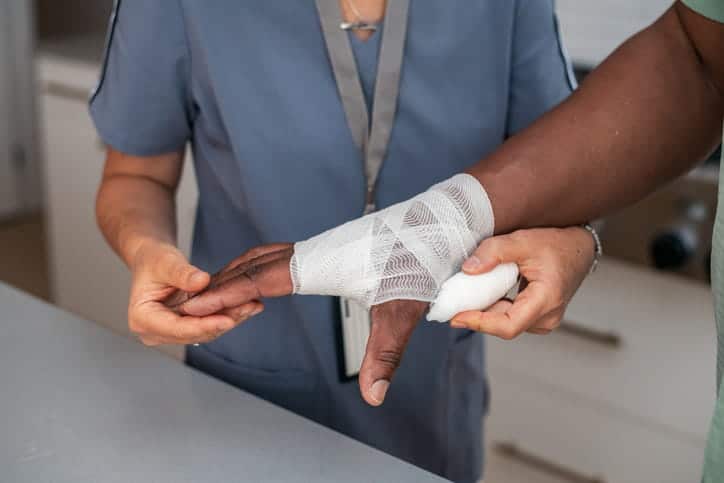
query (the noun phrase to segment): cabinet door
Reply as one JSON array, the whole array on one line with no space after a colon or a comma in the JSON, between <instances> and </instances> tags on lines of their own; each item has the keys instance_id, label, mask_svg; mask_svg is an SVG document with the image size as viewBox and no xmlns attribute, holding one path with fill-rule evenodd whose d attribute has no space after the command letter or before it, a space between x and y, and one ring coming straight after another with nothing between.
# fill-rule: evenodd
<instances>
[{"instance_id":1,"label":"cabinet door","mask_svg":"<svg viewBox=\"0 0 724 483\"><path fill-rule=\"evenodd\" d=\"M51 288L54 300L59 306L118 331L127 334L127 306L130 276L126 267L107 245L96 225L94 211L96 191L101 177L105 153L105 148L97 136L88 114L85 96L73 94L83 92L73 89L54 89L42 96L43 119L45 143L48 234L51 271ZM179 196L179 237L184 251L188 252L196 197L192 169L187 165ZM164 348L167 352L179 357L182 351L178 348Z\"/></svg>"},{"instance_id":2,"label":"cabinet door","mask_svg":"<svg viewBox=\"0 0 724 483\"><path fill-rule=\"evenodd\" d=\"M32 2L12 1L0 1L0 217L12 216L36 210L40 207L40 188L35 137L35 116L32 55L33 45L32 12Z\"/></svg>"},{"instance_id":3,"label":"cabinet door","mask_svg":"<svg viewBox=\"0 0 724 483\"><path fill-rule=\"evenodd\" d=\"M18 195L16 191L16 183L15 174L12 166L11 151L11 116L12 110L10 102L11 78L12 71L11 67L11 37L9 31L9 6L0 1L0 218L12 215L20 208Z\"/></svg>"},{"instance_id":4,"label":"cabinet door","mask_svg":"<svg viewBox=\"0 0 724 483\"><path fill-rule=\"evenodd\" d=\"M126 267L107 245L96 225L94 210L96 192L103 168L104 147L96 135L82 98L74 97L71 89L67 93L53 92L42 97L43 123L45 138L47 223L51 276L51 291L55 303L68 310L127 334L126 312L127 298L130 278Z\"/></svg>"},{"instance_id":5,"label":"cabinet door","mask_svg":"<svg viewBox=\"0 0 724 483\"><path fill-rule=\"evenodd\" d=\"M660 424L653 423L639 416L628 414L599 401L583 398L499 367L490 367L492 398L486 428L489 450L508 460L568 482L583 483L675 483L699 481L706 439L690 436Z\"/></svg>"}]
</instances>

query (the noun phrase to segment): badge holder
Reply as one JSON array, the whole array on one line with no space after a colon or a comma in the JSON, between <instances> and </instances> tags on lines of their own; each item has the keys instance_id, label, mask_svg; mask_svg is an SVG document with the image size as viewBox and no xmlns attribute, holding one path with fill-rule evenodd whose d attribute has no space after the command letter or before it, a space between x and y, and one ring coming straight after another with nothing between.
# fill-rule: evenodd
<instances>
[{"instance_id":1,"label":"badge holder","mask_svg":"<svg viewBox=\"0 0 724 483\"><path fill-rule=\"evenodd\" d=\"M340 377L342 381L349 381L357 378L364 358L367 342L370 336L371 324L370 312L360 304L347 298L335 298L339 313L338 337L339 341Z\"/></svg>"}]
</instances>

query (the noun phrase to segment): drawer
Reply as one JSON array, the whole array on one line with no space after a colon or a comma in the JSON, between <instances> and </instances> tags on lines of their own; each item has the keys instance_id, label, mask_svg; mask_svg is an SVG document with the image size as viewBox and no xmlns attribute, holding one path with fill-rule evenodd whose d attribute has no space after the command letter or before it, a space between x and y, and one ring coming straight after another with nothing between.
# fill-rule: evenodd
<instances>
[{"instance_id":1,"label":"drawer","mask_svg":"<svg viewBox=\"0 0 724 483\"><path fill-rule=\"evenodd\" d=\"M599 403L667 427L680 433L700 437L706 434L714 402L715 384L716 336L709 288L674 276L668 276L605 259L599 270L587 280L571 304L563 328L548 336L524 335L510 342L488 337L488 363L492 371L499 368L594 403Z\"/></svg>"},{"instance_id":2,"label":"drawer","mask_svg":"<svg viewBox=\"0 0 724 483\"><path fill-rule=\"evenodd\" d=\"M490 413L486 424L488 452L502 453L504 457L548 476L555 476L564 481L594 483L675 483L699 481L706 439L680 434L663 427L572 396L545 385L502 370L492 370L491 374L492 394Z\"/></svg>"}]
</instances>

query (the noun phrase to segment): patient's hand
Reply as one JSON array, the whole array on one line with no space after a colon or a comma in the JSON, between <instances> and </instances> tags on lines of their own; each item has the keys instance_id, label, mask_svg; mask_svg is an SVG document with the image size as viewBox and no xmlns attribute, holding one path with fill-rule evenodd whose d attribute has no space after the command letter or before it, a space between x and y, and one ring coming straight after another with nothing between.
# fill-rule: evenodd
<instances>
[{"instance_id":1,"label":"patient's hand","mask_svg":"<svg viewBox=\"0 0 724 483\"><path fill-rule=\"evenodd\" d=\"M294 250L293 244L283 243L257 247L243 254L213 276L208 287L198 294L176 293L168 303L182 314L200 316L223 312L251 301L267 297L278 297L292 294L293 289L289 266ZM359 386L364 399L370 404L376 406L382 404L393 375L400 363L405 347L418 322L427 309L427 303L408 300L394 300L373 307L371 311L372 323L371 332L359 377Z\"/></svg>"},{"instance_id":2,"label":"patient's hand","mask_svg":"<svg viewBox=\"0 0 724 483\"><path fill-rule=\"evenodd\" d=\"M209 284L203 291L197 293L177 292L167 301L167 305L177 309L180 314L189 315L197 313L212 314L265 297L278 297L292 294L292 283L289 271L289 265L293 252L293 243L277 243L260 246L249 250L235 259L220 271L213 275Z\"/></svg>"}]
</instances>

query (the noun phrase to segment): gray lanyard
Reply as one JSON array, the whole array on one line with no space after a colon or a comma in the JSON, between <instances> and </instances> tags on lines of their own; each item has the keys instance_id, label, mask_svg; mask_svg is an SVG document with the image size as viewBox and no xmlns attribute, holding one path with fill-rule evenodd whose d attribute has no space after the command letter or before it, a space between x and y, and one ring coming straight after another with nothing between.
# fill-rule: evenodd
<instances>
[{"instance_id":1,"label":"gray lanyard","mask_svg":"<svg viewBox=\"0 0 724 483\"><path fill-rule=\"evenodd\" d=\"M338 0L316 0L323 33L339 93L354 142L363 154L366 180L366 203L365 214L375 210L375 190L378 176L387 151L398 103L399 88L408 18L409 0L388 0L378 64L371 124L354 56L347 33L339 27L342 21Z\"/></svg>"}]
</instances>

